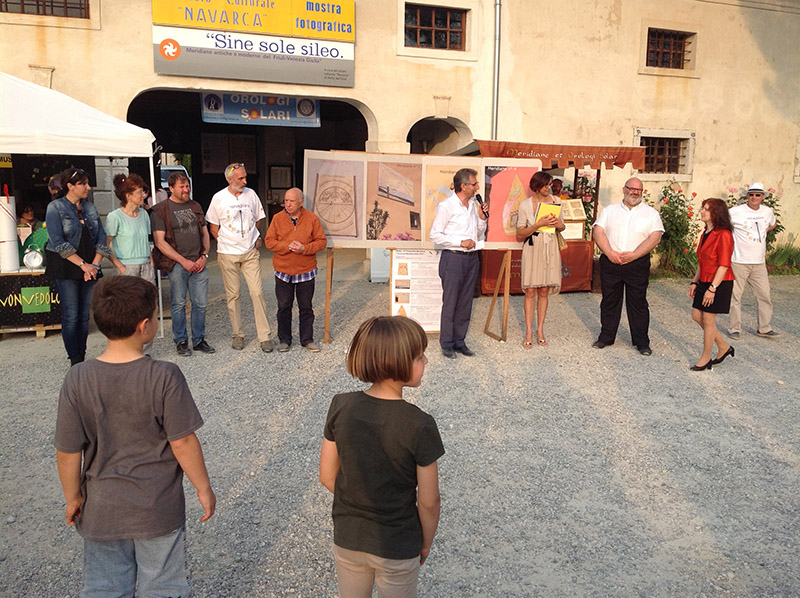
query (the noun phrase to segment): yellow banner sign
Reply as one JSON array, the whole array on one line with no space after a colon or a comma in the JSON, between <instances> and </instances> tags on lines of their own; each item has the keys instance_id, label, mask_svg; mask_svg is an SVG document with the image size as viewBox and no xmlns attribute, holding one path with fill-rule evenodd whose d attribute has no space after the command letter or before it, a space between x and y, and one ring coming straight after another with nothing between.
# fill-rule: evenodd
<instances>
[{"instance_id":1,"label":"yellow banner sign","mask_svg":"<svg viewBox=\"0 0 800 598\"><path fill-rule=\"evenodd\" d=\"M336 0L328 2L301 0L152 0L153 24L214 30L232 31L283 36L355 42L355 11L354 0Z\"/></svg>"},{"instance_id":2,"label":"yellow banner sign","mask_svg":"<svg viewBox=\"0 0 800 598\"><path fill-rule=\"evenodd\" d=\"M12 162L12 158L10 154L0 154L0 168L12 168L13 164Z\"/></svg>"}]
</instances>

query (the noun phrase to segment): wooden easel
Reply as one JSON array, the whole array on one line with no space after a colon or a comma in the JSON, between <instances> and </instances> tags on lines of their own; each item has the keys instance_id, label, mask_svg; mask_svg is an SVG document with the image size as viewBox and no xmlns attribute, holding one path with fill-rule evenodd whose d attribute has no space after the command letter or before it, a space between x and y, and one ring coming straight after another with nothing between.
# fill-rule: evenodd
<instances>
[{"instance_id":1,"label":"wooden easel","mask_svg":"<svg viewBox=\"0 0 800 598\"><path fill-rule=\"evenodd\" d=\"M507 338L507 329L509 305L510 287L511 249L504 249L505 253L501 267L498 275L495 289L485 325L484 333L489 336L501 342L505 342ZM502 329L500 337L489 330L494 308L498 297L500 286L504 280L503 308L502 319Z\"/></svg>"},{"instance_id":2,"label":"wooden easel","mask_svg":"<svg viewBox=\"0 0 800 598\"><path fill-rule=\"evenodd\" d=\"M326 250L326 282L325 305L324 334L323 342L327 344L331 344L330 329L330 313L333 275L334 257L334 248L329 246Z\"/></svg>"}]
</instances>

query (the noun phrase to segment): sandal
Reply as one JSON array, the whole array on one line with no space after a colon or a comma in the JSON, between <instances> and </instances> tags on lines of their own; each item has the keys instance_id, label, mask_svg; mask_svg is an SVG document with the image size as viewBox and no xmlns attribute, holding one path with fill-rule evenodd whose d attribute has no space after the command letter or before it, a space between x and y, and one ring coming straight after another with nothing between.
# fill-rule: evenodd
<instances>
[{"instance_id":1,"label":"sandal","mask_svg":"<svg viewBox=\"0 0 800 598\"><path fill-rule=\"evenodd\" d=\"M531 349L532 347L532 341L524 341L522 344L523 348L527 349Z\"/></svg>"},{"instance_id":2,"label":"sandal","mask_svg":"<svg viewBox=\"0 0 800 598\"><path fill-rule=\"evenodd\" d=\"M547 342L544 338L538 338L537 336L537 343L541 346L547 346L548 343Z\"/></svg>"}]
</instances>

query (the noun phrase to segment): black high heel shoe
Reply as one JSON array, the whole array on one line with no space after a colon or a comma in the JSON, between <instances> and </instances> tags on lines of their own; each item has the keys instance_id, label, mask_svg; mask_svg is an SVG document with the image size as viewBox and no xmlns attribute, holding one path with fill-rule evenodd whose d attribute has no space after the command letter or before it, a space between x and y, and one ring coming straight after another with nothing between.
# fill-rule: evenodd
<instances>
[{"instance_id":1,"label":"black high heel shoe","mask_svg":"<svg viewBox=\"0 0 800 598\"><path fill-rule=\"evenodd\" d=\"M712 370L713 360L709 360L707 363L699 366L697 365L691 366L690 369L691 371L695 371Z\"/></svg>"},{"instance_id":2,"label":"black high heel shoe","mask_svg":"<svg viewBox=\"0 0 800 598\"><path fill-rule=\"evenodd\" d=\"M730 355L731 357L735 357L735 351L733 346L729 346L729 349L723 354L716 359L712 359L711 362L714 366L715 365L722 363L726 357Z\"/></svg>"}]
</instances>

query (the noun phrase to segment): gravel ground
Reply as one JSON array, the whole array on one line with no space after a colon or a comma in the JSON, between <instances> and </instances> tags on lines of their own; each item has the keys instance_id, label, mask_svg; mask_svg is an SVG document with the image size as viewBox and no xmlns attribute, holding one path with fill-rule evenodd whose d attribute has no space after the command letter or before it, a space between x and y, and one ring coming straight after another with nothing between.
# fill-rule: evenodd
<instances>
[{"instance_id":1,"label":"gravel ground","mask_svg":"<svg viewBox=\"0 0 800 598\"><path fill-rule=\"evenodd\" d=\"M420 595L433 597L506 596L793 596L800 594L800 397L798 380L800 276L771 279L779 339L763 339L754 335L754 299L745 297L745 329L732 357L712 371L689 373L700 351L701 332L691 320L685 280L655 280L650 286L652 357L642 357L632 348L624 322L616 345L599 351L590 347L599 330L599 296L581 292L551 298L547 329L550 346L522 349L522 299L513 296L509 316L509 343L500 343L482 334L491 298L476 299L468 342L479 356L446 361L432 336L423 386L407 391L406 398L432 414L439 424L447 453L440 461L442 517L432 552L420 575ZM332 395L363 386L345 373L344 360L349 341L363 318L388 312L388 285L367 283L360 252L338 252L332 307L332 343L313 355L295 345L289 353L263 355L255 338L249 298L242 298L249 334L244 351L232 351L220 273L213 263L207 328L217 354L177 358L169 336L155 341L154 357L180 363L207 424L198 432L218 499L216 516L201 526L199 502L187 484L188 543L193 586L197 597L335 596L336 584L331 545L330 496L317 480L317 461L325 415ZM0 341L5 374L0 381L1 482L0 596L77 597L81 583L82 541L65 523L52 443L58 390L68 365L58 333L37 341L32 334L14 334ZM317 284L317 338L322 338L325 287ZM101 352L103 337L92 327L88 354ZM270 273L264 275L269 311L276 309Z\"/></svg>"}]
</instances>

